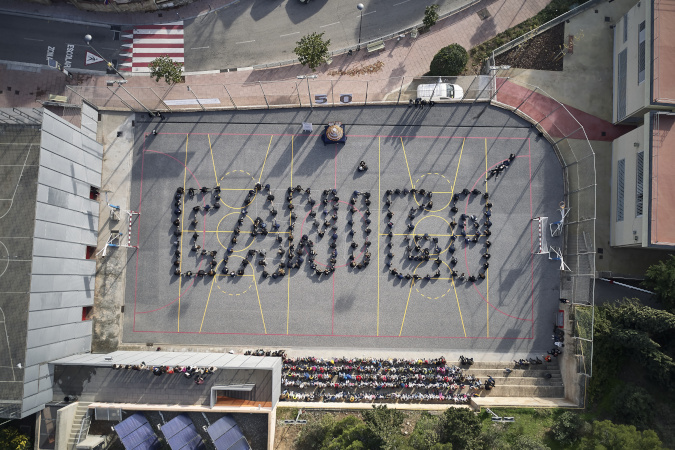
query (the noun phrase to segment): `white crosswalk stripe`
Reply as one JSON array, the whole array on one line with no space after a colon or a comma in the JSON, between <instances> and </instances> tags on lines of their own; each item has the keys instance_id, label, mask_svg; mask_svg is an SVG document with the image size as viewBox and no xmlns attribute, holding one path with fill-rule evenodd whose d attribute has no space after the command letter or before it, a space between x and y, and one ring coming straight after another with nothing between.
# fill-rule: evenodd
<instances>
[{"instance_id":1,"label":"white crosswalk stripe","mask_svg":"<svg viewBox=\"0 0 675 450\"><path fill-rule=\"evenodd\" d=\"M134 73L149 73L149 63L158 57L167 55L176 62L184 62L184 32L183 21L155 25L143 25L131 30L126 30L122 36L123 42L122 47L128 50L120 54L124 59L119 64L121 70Z\"/></svg>"}]
</instances>

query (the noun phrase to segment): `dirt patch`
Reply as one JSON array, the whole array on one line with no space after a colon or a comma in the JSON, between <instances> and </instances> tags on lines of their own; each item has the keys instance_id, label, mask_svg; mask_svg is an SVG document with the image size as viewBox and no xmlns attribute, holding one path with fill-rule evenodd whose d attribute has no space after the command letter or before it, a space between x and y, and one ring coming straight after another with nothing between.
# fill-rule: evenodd
<instances>
[{"instance_id":1,"label":"dirt patch","mask_svg":"<svg viewBox=\"0 0 675 450\"><path fill-rule=\"evenodd\" d=\"M564 28L564 23L562 23L538 35L522 44L496 57L495 65L509 65L515 68L556 71L563 71L563 55L561 52L564 48L565 43Z\"/></svg>"}]
</instances>

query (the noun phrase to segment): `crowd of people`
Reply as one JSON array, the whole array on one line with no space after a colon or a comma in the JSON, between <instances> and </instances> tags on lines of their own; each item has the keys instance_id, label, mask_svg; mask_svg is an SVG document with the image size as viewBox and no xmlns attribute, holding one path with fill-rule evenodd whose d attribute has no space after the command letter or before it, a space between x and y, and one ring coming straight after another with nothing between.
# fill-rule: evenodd
<instances>
[{"instance_id":1,"label":"crowd of people","mask_svg":"<svg viewBox=\"0 0 675 450\"><path fill-rule=\"evenodd\" d=\"M444 357L433 359L411 359L343 358L326 359L311 357L284 358L282 374L282 391L281 400L298 401L324 401L370 402L377 400L417 401L466 402L472 396L479 396L481 390L491 390L495 385L495 381L490 375L485 381L464 372L473 362L472 358L462 358L459 366L447 363Z\"/></svg>"},{"instance_id":2,"label":"crowd of people","mask_svg":"<svg viewBox=\"0 0 675 450\"><path fill-rule=\"evenodd\" d=\"M174 276L194 277L216 276L219 272L228 277L244 276L249 267L262 266L261 277L274 279L285 276L288 272L309 265L312 273L320 278L332 274L340 262L346 260L352 269L364 269L371 261L371 194L367 192L353 191L345 201L341 201L337 189L326 189L317 194L299 185L287 187L282 204L289 212L289 221L283 225L277 220L276 198L270 185L258 182L247 193L222 258L218 260L218 249L205 249L198 243L199 233L196 228L200 219L198 213L220 208L221 186L194 188L178 187L174 197L174 214L171 219L175 227L174 235L179 237L190 228L189 251L207 258L205 268L182 270L180 241L174 241ZM386 189L384 197L384 209L385 260L390 277L401 280L432 280L440 278L442 265L449 267L451 279L457 282L476 282L485 278L490 262L492 202L488 193L466 188L452 195L450 210L452 216L449 224L451 231L448 243L440 243L438 237L422 234L414 234L416 220L421 213L431 211L434 206L433 193L424 189ZM393 239L395 213L390 209L397 197L415 200L416 205L410 208L406 219L404 259L400 263L432 261L431 272L422 275L396 268ZM253 236L275 234L278 245L275 262L268 261L267 250L249 249L244 259L236 258L236 264L229 260L243 231ZM473 273L466 274L455 269L458 260L454 255L457 245L468 245L483 243L485 249L481 254L480 267ZM249 212L247 207L257 195L262 195L269 214L265 218L257 216L248 230L244 230L245 219ZM298 200L311 207L305 220L311 228L296 241L294 234L298 215L294 210ZM346 255L339 255L338 244L338 219L342 209L346 209L348 243ZM483 199L482 214L459 214L457 221L454 214L459 212L458 201L479 197ZM182 211L187 199L193 199L198 192L205 196L211 192L210 201L192 207L193 215L183 220ZM311 237L314 233L318 241L327 238L329 250L327 263L317 262L317 247ZM508 168L516 157L512 154L488 172L487 178L497 177ZM361 161L358 170L368 170L365 162ZM185 227L182 220L191 221Z\"/></svg>"},{"instance_id":3,"label":"crowd of people","mask_svg":"<svg viewBox=\"0 0 675 450\"><path fill-rule=\"evenodd\" d=\"M215 372L217 368L213 366L209 367L187 366L169 366L147 365L144 361L139 364L131 365L115 364L111 367L115 370L149 371L150 371L156 376L161 376L165 374L181 375L187 379L192 379L197 384L203 384L207 377Z\"/></svg>"}]
</instances>

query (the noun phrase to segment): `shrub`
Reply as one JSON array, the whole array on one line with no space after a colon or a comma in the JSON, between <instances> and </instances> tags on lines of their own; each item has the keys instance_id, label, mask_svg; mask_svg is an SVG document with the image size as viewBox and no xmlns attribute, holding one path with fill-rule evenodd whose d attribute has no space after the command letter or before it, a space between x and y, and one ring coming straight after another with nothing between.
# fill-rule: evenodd
<instances>
[{"instance_id":1,"label":"shrub","mask_svg":"<svg viewBox=\"0 0 675 450\"><path fill-rule=\"evenodd\" d=\"M584 421L576 414L568 411L565 411L556 418L551 429L551 433L556 441L566 447L570 446L580 439L582 433Z\"/></svg>"},{"instance_id":2,"label":"shrub","mask_svg":"<svg viewBox=\"0 0 675 450\"><path fill-rule=\"evenodd\" d=\"M441 49L434 57L431 63L429 75L434 76L455 76L461 74L465 67L468 61L468 53L463 47L458 44L452 44Z\"/></svg>"},{"instance_id":3,"label":"shrub","mask_svg":"<svg viewBox=\"0 0 675 450\"><path fill-rule=\"evenodd\" d=\"M651 428L651 421L653 416L654 402L649 393L643 388L636 386L624 395L620 394L615 396L614 405L614 414L613 421L618 423L634 425L639 430L643 430Z\"/></svg>"},{"instance_id":4,"label":"shrub","mask_svg":"<svg viewBox=\"0 0 675 450\"><path fill-rule=\"evenodd\" d=\"M441 426L440 433L442 442L452 444L453 448L464 449L470 448L476 440L481 431L481 420L473 411L463 408L448 408L444 413L441 419Z\"/></svg>"},{"instance_id":5,"label":"shrub","mask_svg":"<svg viewBox=\"0 0 675 450\"><path fill-rule=\"evenodd\" d=\"M439 6L435 4L426 7L424 16L423 20L423 24L426 29L428 29L434 25L438 21L439 17L438 10Z\"/></svg>"}]
</instances>

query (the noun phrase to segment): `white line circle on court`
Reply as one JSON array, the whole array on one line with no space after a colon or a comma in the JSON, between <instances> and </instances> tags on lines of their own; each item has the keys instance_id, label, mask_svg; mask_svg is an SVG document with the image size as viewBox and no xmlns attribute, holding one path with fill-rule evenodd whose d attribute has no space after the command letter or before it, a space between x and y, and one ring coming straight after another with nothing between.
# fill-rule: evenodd
<instances>
[{"instance_id":1,"label":"white line circle on court","mask_svg":"<svg viewBox=\"0 0 675 450\"><path fill-rule=\"evenodd\" d=\"M4 269L0 273L0 277L2 277L8 268L9 264L9 253L7 248L3 242L1 241L0 240L0 244L4 249L5 253L7 254L6 259L6 264ZM2 258L0 254L0 263L1 265Z\"/></svg>"}]
</instances>

